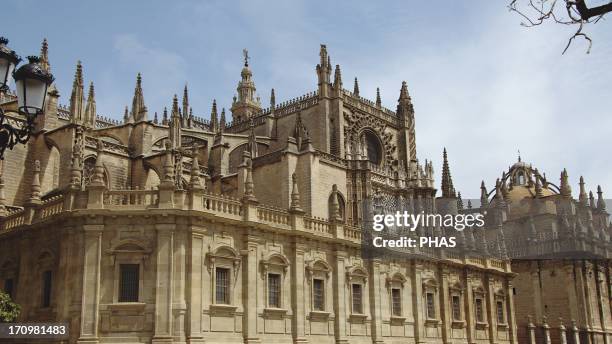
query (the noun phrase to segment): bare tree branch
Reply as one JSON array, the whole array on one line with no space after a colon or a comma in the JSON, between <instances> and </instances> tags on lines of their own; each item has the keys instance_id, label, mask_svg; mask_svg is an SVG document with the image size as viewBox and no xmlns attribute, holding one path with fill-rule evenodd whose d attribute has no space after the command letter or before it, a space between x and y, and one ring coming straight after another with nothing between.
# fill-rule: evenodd
<instances>
[{"instance_id":1,"label":"bare tree branch","mask_svg":"<svg viewBox=\"0 0 612 344\"><path fill-rule=\"evenodd\" d=\"M576 37L580 37L584 39L588 42L588 47L586 53L589 54L592 46L592 40L583 30L585 24L594 24L600 21L607 13L612 12L612 0L606 4L590 8L586 4L585 0L512 0L508 6L509 10L516 13L523 18L521 25L527 27L539 26L548 20L558 24L569 25L575 25L579 27L569 39L568 43L562 54L566 52ZM564 3L564 7L560 4Z\"/></svg>"}]
</instances>

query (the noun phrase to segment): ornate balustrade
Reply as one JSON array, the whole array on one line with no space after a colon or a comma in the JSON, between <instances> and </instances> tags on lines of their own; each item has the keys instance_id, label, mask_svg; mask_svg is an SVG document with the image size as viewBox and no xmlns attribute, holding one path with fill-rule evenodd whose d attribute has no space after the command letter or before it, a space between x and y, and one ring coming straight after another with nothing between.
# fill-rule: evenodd
<instances>
[{"instance_id":1,"label":"ornate balustrade","mask_svg":"<svg viewBox=\"0 0 612 344\"><path fill-rule=\"evenodd\" d=\"M136 189L134 190L109 190L104 192L103 203L106 208L139 208L143 209L156 207L159 199L157 190L140 190Z\"/></svg>"},{"instance_id":2,"label":"ornate balustrade","mask_svg":"<svg viewBox=\"0 0 612 344\"><path fill-rule=\"evenodd\" d=\"M201 206L201 210L213 213L220 216L226 216L235 219L241 219L243 212L242 204L239 200L234 198L216 194L209 193L205 193L201 198L202 201ZM196 210L200 210L197 207Z\"/></svg>"},{"instance_id":3,"label":"ornate balustrade","mask_svg":"<svg viewBox=\"0 0 612 344\"><path fill-rule=\"evenodd\" d=\"M60 213L63 211L64 201L63 195L56 195L43 201L41 206L38 210L40 215L39 219L44 219L49 217Z\"/></svg>"}]
</instances>

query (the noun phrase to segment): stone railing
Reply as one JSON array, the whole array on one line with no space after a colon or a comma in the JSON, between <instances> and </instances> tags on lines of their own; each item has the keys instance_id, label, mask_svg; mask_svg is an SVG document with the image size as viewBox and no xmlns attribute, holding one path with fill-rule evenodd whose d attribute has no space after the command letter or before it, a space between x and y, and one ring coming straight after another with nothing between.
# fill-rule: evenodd
<instances>
[{"instance_id":1,"label":"stone railing","mask_svg":"<svg viewBox=\"0 0 612 344\"><path fill-rule=\"evenodd\" d=\"M332 234L329 222L323 219L316 217L305 217L304 220L304 228L309 231L316 233L322 233L328 235Z\"/></svg>"},{"instance_id":2,"label":"stone railing","mask_svg":"<svg viewBox=\"0 0 612 344\"><path fill-rule=\"evenodd\" d=\"M257 209L257 218L262 222L274 225L286 226L290 226L290 216L288 212L283 209L266 206L259 206Z\"/></svg>"},{"instance_id":3,"label":"stone railing","mask_svg":"<svg viewBox=\"0 0 612 344\"><path fill-rule=\"evenodd\" d=\"M126 208L128 207L144 209L158 206L158 190L141 190L135 189L133 190L109 190L104 192L103 201L105 208Z\"/></svg>"},{"instance_id":4,"label":"stone railing","mask_svg":"<svg viewBox=\"0 0 612 344\"><path fill-rule=\"evenodd\" d=\"M55 195L43 201L41 206L39 209L40 219L44 219L51 216L61 213L63 210L64 200L63 195Z\"/></svg>"},{"instance_id":5,"label":"stone railing","mask_svg":"<svg viewBox=\"0 0 612 344\"><path fill-rule=\"evenodd\" d=\"M231 197L209 193L205 193L201 198L201 209L218 215L223 216L230 217L236 219L240 219L243 214L243 210L241 201Z\"/></svg>"},{"instance_id":6,"label":"stone railing","mask_svg":"<svg viewBox=\"0 0 612 344\"><path fill-rule=\"evenodd\" d=\"M12 229L26 224L26 213L24 209L20 209L10 213L3 219L1 229L2 232L8 231Z\"/></svg>"},{"instance_id":7,"label":"stone railing","mask_svg":"<svg viewBox=\"0 0 612 344\"><path fill-rule=\"evenodd\" d=\"M62 214L73 216L97 216L101 210L113 210L112 215L129 215L133 212L155 214L158 210L162 213L175 212L178 216L183 211L193 212L197 216L207 217L214 216L219 223L225 220L236 223L243 223L250 227L282 233L294 233L300 236L329 240L334 242L360 246L364 239L361 227L347 224L342 221L337 221L306 215L301 212L259 204L249 198L239 199L198 189L178 190L171 184L162 184L158 189L136 189L108 190L105 186L91 185L85 190L64 189L62 194L54 195L36 204L29 204L23 209L17 209L0 218L0 234L17 230L26 230L29 226ZM493 269L501 271L510 271L509 264L506 260L497 259L493 257L480 257L468 256L459 252L455 254L450 250L444 251L434 248L422 247L414 252L405 252L437 260L454 260L483 269Z\"/></svg>"}]
</instances>

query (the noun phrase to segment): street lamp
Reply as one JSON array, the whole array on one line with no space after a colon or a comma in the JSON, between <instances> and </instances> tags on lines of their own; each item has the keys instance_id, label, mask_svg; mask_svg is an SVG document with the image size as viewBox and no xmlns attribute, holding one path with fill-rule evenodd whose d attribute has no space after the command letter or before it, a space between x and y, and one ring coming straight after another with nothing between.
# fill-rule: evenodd
<instances>
[{"instance_id":1,"label":"street lamp","mask_svg":"<svg viewBox=\"0 0 612 344\"><path fill-rule=\"evenodd\" d=\"M4 160L4 152L7 148L11 149L18 143L25 144L29 139L34 129L36 117L42 114L44 110L44 105L48 86L52 83L54 79L53 75L43 68L39 63L39 58L35 56L28 56L29 63L22 66L14 72L13 71L16 66L21 60L14 52L5 45L9 42L5 37L0 37L0 92L5 92L8 88L8 77L11 71L16 84L18 103L18 112L25 117L26 122L17 127L10 123L5 116L4 112L0 107L0 160Z\"/></svg>"}]
</instances>

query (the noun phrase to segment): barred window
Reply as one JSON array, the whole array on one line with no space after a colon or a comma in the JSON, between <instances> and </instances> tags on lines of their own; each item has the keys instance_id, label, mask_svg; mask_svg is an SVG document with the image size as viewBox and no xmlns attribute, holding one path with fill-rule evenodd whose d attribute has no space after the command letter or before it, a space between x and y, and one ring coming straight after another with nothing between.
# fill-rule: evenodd
<instances>
[{"instance_id":1,"label":"barred window","mask_svg":"<svg viewBox=\"0 0 612 344\"><path fill-rule=\"evenodd\" d=\"M11 278L4 280L4 291L9 297L13 298L14 280Z\"/></svg>"},{"instance_id":2,"label":"barred window","mask_svg":"<svg viewBox=\"0 0 612 344\"><path fill-rule=\"evenodd\" d=\"M484 315L483 302L482 298L476 298L475 301L475 313L477 322L484 322Z\"/></svg>"},{"instance_id":3,"label":"barred window","mask_svg":"<svg viewBox=\"0 0 612 344\"><path fill-rule=\"evenodd\" d=\"M360 284L352 284L352 312L355 314L363 314L362 293L362 285Z\"/></svg>"},{"instance_id":4,"label":"barred window","mask_svg":"<svg viewBox=\"0 0 612 344\"><path fill-rule=\"evenodd\" d=\"M497 311L497 322L500 324L505 324L505 317L504 306L503 301L497 301L496 305Z\"/></svg>"},{"instance_id":5,"label":"barred window","mask_svg":"<svg viewBox=\"0 0 612 344\"><path fill-rule=\"evenodd\" d=\"M392 297L392 314L395 316L400 316L402 315L401 294L401 289L395 288L394 287L391 291Z\"/></svg>"},{"instance_id":6,"label":"barred window","mask_svg":"<svg viewBox=\"0 0 612 344\"><path fill-rule=\"evenodd\" d=\"M314 279L313 282L313 306L314 310L319 311L324 311L325 309L325 298L324 281L321 279Z\"/></svg>"},{"instance_id":7,"label":"barred window","mask_svg":"<svg viewBox=\"0 0 612 344\"><path fill-rule=\"evenodd\" d=\"M453 295L452 298L452 312L453 320L457 320L458 321L462 319L461 316L461 299L459 295Z\"/></svg>"},{"instance_id":8,"label":"barred window","mask_svg":"<svg viewBox=\"0 0 612 344\"><path fill-rule=\"evenodd\" d=\"M140 268L139 264L121 264L120 268L119 293L118 302L139 302L139 294L140 272Z\"/></svg>"},{"instance_id":9,"label":"barred window","mask_svg":"<svg viewBox=\"0 0 612 344\"><path fill-rule=\"evenodd\" d=\"M52 276L52 272L49 270L47 270L43 272L42 281L42 297L41 304L43 308L50 307L51 302L51 298Z\"/></svg>"},{"instance_id":10,"label":"barred window","mask_svg":"<svg viewBox=\"0 0 612 344\"><path fill-rule=\"evenodd\" d=\"M228 268L216 268L216 272L215 287L216 287L215 294L216 296L214 301L218 304L229 304L229 272L230 272Z\"/></svg>"},{"instance_id":11,"label":"barred window","mask_svg":"<svg viewBox=\"0 0 612 344\"><path fill-rule=\"evenodd\" d=\"M434 319L436 318L435 305L434 293L433 292L429 292L427 293L426 294L426 315L428 319Z\"/></svg>"},{"instance_id":12,"label":"barred window","mask_svg":"<svg viewBox=\"0 0 612 344\"><path fill-rule=\"evenodd\" d=\"M268 306L275 308L281 308L281 275L277 274L268 274Z\"/></svg>"}]
</instances>

